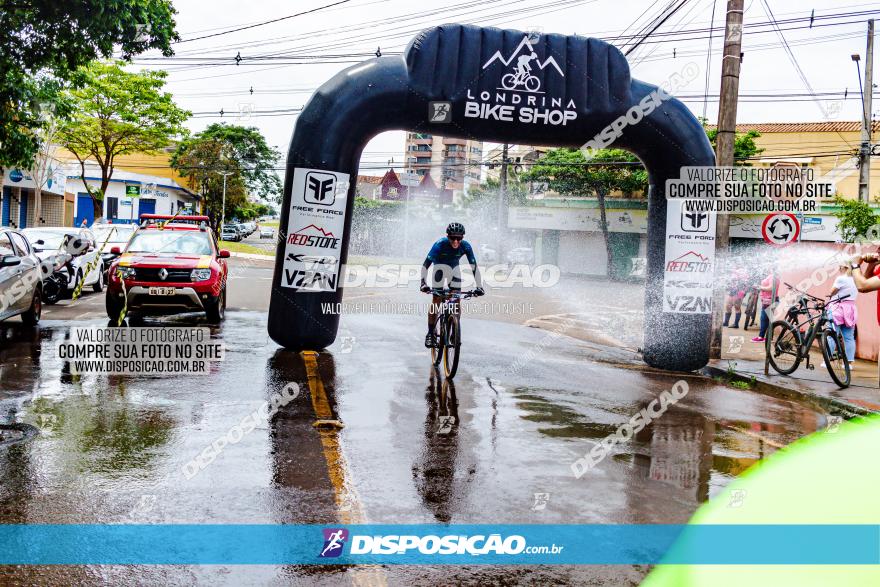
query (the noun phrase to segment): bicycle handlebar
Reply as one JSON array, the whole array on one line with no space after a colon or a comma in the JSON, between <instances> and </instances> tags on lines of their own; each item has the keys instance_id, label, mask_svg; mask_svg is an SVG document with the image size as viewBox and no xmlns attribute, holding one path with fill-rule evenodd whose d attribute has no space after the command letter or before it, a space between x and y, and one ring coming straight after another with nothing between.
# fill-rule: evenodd
<instances>
[{"instance_id":1,"label":"bicycle handlebar","mask_svg":"<svg viewBox=\"0 0 880 587\"><path fill-rule=\"evenodd\" d=\"M791 290L796 292L804 296L816 301L821 301L821 298L816 297L793 286L788 283L784 283L785 286Z\"/></svg>"},{"instance_id":2,"label":"bicycle handlebar","mask_svg":"<svg viewBox=\"0 0 880 587\"><path fill-rule=\"evenodd\" d=\"M449 296L456 295L463 298L466 297L470 297L475 296L476 290L465 291L453 289L435 288L431 288L427 293L440 296Z\"/></svg>"}]
</instances>

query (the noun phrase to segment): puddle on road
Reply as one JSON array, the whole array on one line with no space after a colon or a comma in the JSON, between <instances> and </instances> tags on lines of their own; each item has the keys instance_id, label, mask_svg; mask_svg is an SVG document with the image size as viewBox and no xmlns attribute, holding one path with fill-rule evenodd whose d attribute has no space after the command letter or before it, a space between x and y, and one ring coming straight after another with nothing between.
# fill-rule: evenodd
<instances>
[{"instance_id":1,"label":"puddle on road","mask_svg":"<svg viewBox=\"0 0 880 587\"><path fill-rule=\"evenodd\" d=\"M16 424L4 424L0 425L0 447L7 446L29 440L38 434L38 430L32 426L25 424L20 423Z\"/></svg>"},{"instance_id":2,"label":"puddle on road","mask_svg":"<svg viewBox=\"0 0 880 587\"><path fill-rule=\"evenodd\" d=\"M671 484L684 490L699 502L707 501L735 477L781 448L801 437L802 430L813 431L817 429L816 412L796 405L767 398L766 403L778 408L754 421L709 417L684 405L671 406L666 413L643 428L631 441L618 444L610 455L610 460L638 477ZM644 405L634 405L629 413L621 414L617 406L612 412L597 406L586 407L598 413L605 422L592 421L584 413L584 396L573 396L559 390L519 387L510 390L521 413L520 418L537 424L539 433L549 437L570 441L585 440L592 445L613 433ZM722 394L730 391L722 387Z\"/></svg>"}]
</instances>

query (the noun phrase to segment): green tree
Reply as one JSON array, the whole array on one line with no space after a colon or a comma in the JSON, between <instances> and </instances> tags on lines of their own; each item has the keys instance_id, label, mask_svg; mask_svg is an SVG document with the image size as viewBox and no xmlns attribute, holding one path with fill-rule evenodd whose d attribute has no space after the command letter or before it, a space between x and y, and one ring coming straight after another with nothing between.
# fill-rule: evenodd
<instances>
[{"instance_id":1,"label":"green tree","mask_svg":"<svg viewBox=\"0 0 880 587\"><path fill-rule=\"evenodd\" d=\"M235 160L250 194L259 196L277 203L281 201L281 183L276 168L280 155L278 150L268 145L265 138L257 128L215 123L196 135L197 139L213 139L228 145L230 157Z\"/></svg>"},{"instance_id":2,"label":"green tree","mask_svg":"<svg viewBox=\"0 0 880 587\"><path fill-rule=\"evenodd\" d=\"M74 114L60 127L59 138L62 145L74 154L80 164L81 174L85 188L92 199L96 217L103 215L103 198L113 174L117 157L132 153L155 153L169 145L175 136L185 133L183 123L191 114L175 105L171 94L163 91L167 74L163 71L144 71L135 73L124 70L122 62L93 62L79 70L82 84L69 92ZM99 167L101 178L100 188L94 189L86 180L86 163L92 159Z\"/></svg>"},{"instance_id":3,"label":"green tree","mask_svg":"<svg viewBox=\"0 0 880 587\"><path fill-rule=\"evenodd\" d=\"M734 143L734 165L739 166L751 166L751 159L761 154L765 150L762 148L758 148L755 139L761 136L759 132L755 130L750 130L745 133L738 133L735 138ZM707 129L708 122L706 119L700 118L714 151L717 147L716 142L718 133L717 128Z\"/></svg>"},{"instance_id":4,"label":"green tree","mask_svg":"<svg viewBox=\"0 0 880 587\"><path fill-rule=\"evenodd\" d=\"M630 153L621 149L604 149L596 151L588 160L582 150L568 148L550 150L536 162L525 176L528 180L546 183L550 189L564 196L597 196L600 214L600 226L605 244L607 259L607 275L612 278L613 253L608 229L606 207L606 197L613 192L621 192L623 196L629 198L647 191L648 176L638 159Z\"/></svg>"},{"instance_id":5,"label":"green tree","mask_svg":"<svg viewBox=\"0 0 880 587\"><path fill-rule=\"evenodd\" d=\"M632 197L647 190L647 173L634 155L621 149L604 149L596 151L588 160L582 150L570 148L552 149L539 159L524 176L528 180L546 183L550 189L564 196L595 196L603 197L619 190L625 198Z\"/></svg>"},{"instance_id":6,"label":"green tree","mask_svg":"<svg viewBox=\"0 0 880 587\"><path fill-rule=\"evenodd\" d=\"M227 218L238 218L247 219L260 215L248 205L247 194L258 195L276 202L280 200L281 184L275 169L279 155L277 150L268 146L262 134L256 128L221 124L212 124L203 131L180 142L171 157L171 166L187 179L191 188L202 192L214 224L218 225L222 218L223 176L227 177L225 214Z\"/></svg>"},{"instance_id":7,"label":"green tree","mask_svg":"<svg viewBox=\"0 0 880 587\"><path fill-rule=\"evenodd\" d=\"M498 201L500 190L500 181L489 177L485 183L470 187L467 192L462 198L460 204L470 220L489 224L498 222ZM513 206L527 205L528 185L521 181L519 176L513 173L512 168L508 178L507 189L507 202Z\"/></svg>"},{"instance_id":8,"label":"green tree","mask_svg":"<svg viewBox=\"0 0 880 587\"><path fill-rule=\"evenodd\" d=\"M838 220L838 230L843 241L849 243L855 242L859 237L866 237L869 229L880 222L880 218L874 213L874 209L867 203L856 200L850 200L837 196L834 203L840 208L832 213Z\"/></svg>"},{"instance_id":9,"label":"green tree","mask_svg":"<svg viewBox=\"0 0 880 587\"><path fill-rule=\"evenodd\" d=\"M42 216L42 189L47 185L49 180L64 163L57 155L58 149L57 139L62 121L69 117L71 106L70 102L62 91L65 82L49 76L39 76L34 80L43 96L39 113L40 119L39 124L32 127L32 136L38 141L38 148L33 157L33 161L28 171L34 182L34 216L37 226L44 223Z\"/></svg>"},{"instance_id":10,"label":"green tree","mask_svg":"<svg viewBox=\"0 0 880 587\"><path fill-rule=\"evenodd\" d=\"M237 161L232 155L231 150L225 142L212 138L203 138L198 136L180 141L171 158L171 166L183 177L187 179L189 189L201 192L205 205L205 211L212 219L212 224L216 230L224 215L228 218L234 218L238 207L246 201L247 191ZM225 177L225 208L223 207L224 179Z\"/></svg>"},{"instance_id":11,"label":"green tree","mask_svg":"<svg viewBox=\"0 0 880 587\"><path fill-rule=\"evenodd\" d=\"M38 79L44 75L66 81L81 66L99 57L108 58L117 50L125 59L149 49L159 49L165 57L172 55L171 43L179 38L175 31L174 10L169 0L22 0L0 0L0 185L7 167L30 168L41 142L34 132L42 126L44 119L41 115L47 101L46 88Z\"/></svg>"}]
</instances>

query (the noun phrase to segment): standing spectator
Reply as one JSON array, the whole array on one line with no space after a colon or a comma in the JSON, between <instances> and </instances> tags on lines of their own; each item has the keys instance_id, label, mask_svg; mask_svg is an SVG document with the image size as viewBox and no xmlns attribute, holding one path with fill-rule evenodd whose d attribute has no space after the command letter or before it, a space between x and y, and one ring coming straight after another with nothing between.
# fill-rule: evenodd
<instances>
[{"instance_id":1,"label":"standing spectator","mask_svg":"<svg viewBox=\"0 0 880 587\"><path fill-rule=\"evenodd\" d=\"M858 292L849 263L844 263L839 266L840 274L835 280L829 297L833 300L838 297L839 301L831 301L830 306L834 328L840 332L844 341L844 345L847 361L852 364L855 359L856 344L854 335L857 318L856 298Z\"/></svg>"},{"instance_id":2,"label":"standing spectator","mask_svg":"<svg viewBox=\"0 0 880 587\"><path fill-rule=\"evenodd\" d=\"M764 342L768 328L769 330L772 307L776 299L778 287L778 274L775 265L771 264L768 275L761 281L758 287L761 305L760 330L759 335L753 338L751 342Z\"/></svg>"},{"instance_id":3,"label":"standing spectator","mask_svg":"<svg viewBox=\"0 0 880 587\"><path fill-rule=\"evenodd\" d=\"M728 327L732 310L735 310L735 318L732 328L739 328L742 311L742 304L748 285L748 275L744 267L737 262L732 268L727 285L727 295L725 303L725 310L723 326Z\"/></svg>"}]
</instances>

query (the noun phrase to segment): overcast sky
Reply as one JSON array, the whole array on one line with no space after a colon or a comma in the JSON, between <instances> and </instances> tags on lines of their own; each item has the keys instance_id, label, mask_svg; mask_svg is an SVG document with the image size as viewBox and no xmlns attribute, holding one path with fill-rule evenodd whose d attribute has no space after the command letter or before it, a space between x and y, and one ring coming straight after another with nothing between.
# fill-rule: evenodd
<instances>
[{"instance_id":1,"label":"overcast sky","mask_svg":"<svg viewBox=\"0 0 880 587\"><path fill-rule=\"evenodd\" d=\"M463 0L452 1L354 0L309 14L236 32L191 40L333 4L335 0L314 0L290 2L259 0L176 0L178 31L185 42L175 45L176 57L165 61L152 52L136 58L136 67L162 68L169 72L168 87L180 105L198 114L188 124L194 132L217 120L257 126L272 144L285 153L297 118L286 110L303 106L315 88L338 72L381 48L383 53L399 52L421 28L451 22L612 38L626 29L632 34L670 2L663 0ZM768 23L765 1L783 29L783 34L808 83L816 94L850 91L849 100L814 101L779 37L769 26L744 37L738 120L744 122L859 120L858 75L850 54L861 53L864 66L867 14L831 19L817 18L812 29L803 21L784 23L788 19L817 16L877 11L869 16L880 17L880 4L842 0L746 0L745 23ZM702 115L708 32L701 30L669 36L654 36L629 56L633 78L659 84L693 60L700 66L701 75L680 92L696 115ZM707 28L715 5L715 24L723 27L727 0L692 0L657 30L660 34ZM403 160L404 132L379 134L365 149L361 173L380 175L391 156L398 168ZM722 37L715 33L710 68L709 95L718 94ZM711 123L717 120L717 98L710 97L706 113ZM787 98L748 98L748 94L794 95ZM319 56L320 63L303 65L301 56ZM277 54L297 56L300 62L278 61ZM248 60L275 53L273 60ZM266 113L241 117L247 110ZM237 66L234 59L238 54L245 59ZM227 113L222 119L218 113L221 108ZM831 22L852 24L825 26Z\"/></svg>"}]
</instances>

